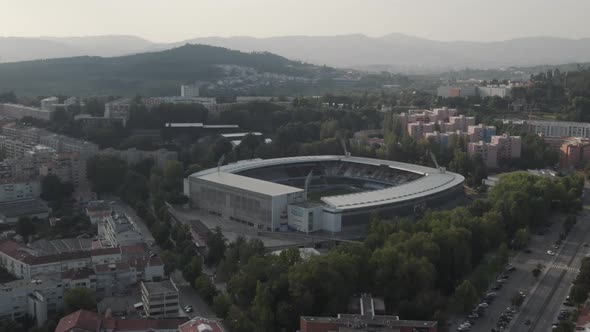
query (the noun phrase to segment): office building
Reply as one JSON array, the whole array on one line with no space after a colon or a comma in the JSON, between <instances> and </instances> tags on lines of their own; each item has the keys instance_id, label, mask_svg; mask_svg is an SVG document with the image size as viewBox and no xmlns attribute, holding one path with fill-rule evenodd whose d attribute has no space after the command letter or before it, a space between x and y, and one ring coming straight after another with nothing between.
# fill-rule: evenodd
<instances>
[{"instance_id":1,"label":"office building","mask_svg":"<svg viewBox=\"0 0 590 332\"><path fill-rule=\"evenodd\" d=\"M147 317L154 318L161 318L178 317L180 309L179 302L179 294L178 289L171 279L159 282L141 282L140 287L144 311Z\"/></svg>"}]
</instances>

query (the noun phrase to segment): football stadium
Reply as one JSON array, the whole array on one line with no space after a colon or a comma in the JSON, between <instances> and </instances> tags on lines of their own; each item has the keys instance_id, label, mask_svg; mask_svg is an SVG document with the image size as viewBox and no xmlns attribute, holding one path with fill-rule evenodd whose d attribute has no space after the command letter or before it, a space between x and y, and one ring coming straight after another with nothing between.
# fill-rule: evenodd
<instances>
[{"instance_id":1,"label":"football stadium","mask_svg":"<svg viewBox=\"0 0 590 332\"><path fill-rule=\"evenodd\" d=\"M238 222L266 231L282 231L293 230L306 233L320 231L339 232L351 227L368 224L371 213L378 213L385 216L399 216L408 215L445 202L463 193L464 177L446 170L392 161L348 156L303 156L263 160L259 159L246 160L191 174L185 183L185 193L189 198L192 206L233 221Z\"/></svg>"}]
</instances>

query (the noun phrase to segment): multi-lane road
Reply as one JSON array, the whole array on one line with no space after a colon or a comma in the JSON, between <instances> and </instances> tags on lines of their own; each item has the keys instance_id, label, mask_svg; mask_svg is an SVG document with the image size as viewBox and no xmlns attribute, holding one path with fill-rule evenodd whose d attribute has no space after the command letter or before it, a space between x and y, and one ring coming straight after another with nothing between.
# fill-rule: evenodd
<instances>
[{"instance_id":1,"label":"multi-lane road","mask_svg":"<svg viewBox=\"0 0 590 332\"><path fill-rule=\"evenodd\" d=\"M558 322L559 312L564 309L572 309L563 306L571 285L579 270L582 260L589 252L587 245L590 241L590 210L584 209L578 217L578 221L566 239L559 248L553 248L562 230L562 222L556 222L548 229L544 235L533 235L529 247L529 252L520 252L512 258L511 263L517 270L508 274L509 278L501 290L497 291L498 296L471 328L471 331L482 332L488 332L495 328L500 316L511 304L512 296L521 291L526 294L526 298L510 323L504 330L513 332L552 331L553 324ZM537 266L541 266L542 273L537 279L533 276L532 272ZM547 254L548 249L552 251L553 255ZM456 325L451 328L456 331Z\"/></svg>"},{"instance_id":2,"label":"multi-lane road","mask_svg":"<svg viewBox=\"0 0 590 332\"><path fill-rule=\"evenodd\" d=\"M590 213L585 209L578 217L578 222L571 232L569 236L557 253L555 259L549 262L545 274L541 276L539 281L531 291L530 295L523 305L521 311L514 321L511 331L538 331L543 332L552 330L552 325L558 322L557 316L562 309L571 285L577 274L581 265L581 261L586 255L588 250L585 246L586 241L589 241L590 231ZM525 324L526 320L530 320L530 325Z\"/></svg>"}]
</instances>

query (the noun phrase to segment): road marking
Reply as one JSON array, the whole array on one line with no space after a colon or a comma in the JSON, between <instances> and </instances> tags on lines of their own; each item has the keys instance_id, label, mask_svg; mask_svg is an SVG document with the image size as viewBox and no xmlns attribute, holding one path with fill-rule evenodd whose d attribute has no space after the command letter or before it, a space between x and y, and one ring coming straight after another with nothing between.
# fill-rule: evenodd
<instances>
[{"instance_id":1,"label":"road marking","mask_svg":"<svg viewBox=\"0 0 590 332\"><path fill-rule=\"evenodd\" d=\"M565 270L567 271L579 273L579 268L572 267L565 264L560 264L556 263L552 265L551 264L551 268L559 269L561 270Z\"/></svg>"}]
</instances>

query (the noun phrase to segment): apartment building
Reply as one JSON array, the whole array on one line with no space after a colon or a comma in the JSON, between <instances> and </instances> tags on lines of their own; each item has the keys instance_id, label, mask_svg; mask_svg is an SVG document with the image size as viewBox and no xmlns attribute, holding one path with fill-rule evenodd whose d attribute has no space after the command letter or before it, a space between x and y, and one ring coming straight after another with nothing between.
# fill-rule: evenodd
<instances>
[{"instance_id":1,"label":"apartment building","mask_svg":"<svg viewBox=\"0 0 590 332\"><path fill-rule=\"evenodd\" d=\"M59 274L44 274L36 276L31 281L23 280L17 280L2 284L0 284L0 319L13 319L23 318L27 316L34 318L38 326L42 324L47 320L48 312L56 312L63 307L63 298L64 292L62 280Z\"/></svg>"},{"instance_id":2,"label":"apartment building","mask_svg":"<svg viewBox=\"0 0 590 332\"><path fill-rule=\"evenodd\" d=\"M488 168L496 168L498 165L498 147L497 145L481 141L479 142L470 142L468 145L468 154L472 159L476 155L481 155L484 163Z\"/></svg>"},{"instance_id":3,"label":"apartment building","mask_svg":"<svg viewBox=\"0 0 590 332\"><path fill-rule=\"evenodd\" d=\"M473 117L466 117L463 115L459 115L461 116L451 116L449 119L449 123L453 125L454 126L452 130L459 130L467 133L469 125L470 126L474 126L475 124L475 118Z\"/></svg>"},{"instance_id":4,"label":"apartment building","mask_svg":"<svg viewBox=\"0 0 590 332\"><path fill-rule=\"evenodd\" d=\"M100 151L98 145L91 142L76 139L61 135L55 134L51 134L49 135L45 135L40 137L39 142L42 145L50 147L57 151L59 153L79 153L82 158L87 159L95 155Z\"/></svg>"},{"instance_id":5,"label":"apartment building","mask_svg":"<svg viewBox=\"0 0 590 332\"><path fill-rule=\"evenodd\" d=\"M590 140L586 139L578 138L570 138L562 143L559 150L560 154L560 158L559 162L561 168L572 168L582 166L590 161Z\"/></svg>"},{"instance_id":6,"label":"apartment building","mask_svg":"<svg viewBox=\"0 0 590 332\"><path fill-rule=\"evenodd\" d=\"M30 117L41 120L48 121L52 120L55 112L54 110L49 110L33 107L23 105L4 103L0 103L0 115L6 118L17 119L21 119L25 117Z\"/></svg>"},{"instance_id":7,"label":"apartment building","mask_svg":"<svg viewBox=\"0 0 590 332\"><path fill-rule=\"evenodd\" d=\"M143 306L146 316L152 318L161 318L178 317L180 308L179 305L179 296L178 289L171 279L159 282L141 282L140 286Z\"/></svg>"},{"instance_id":8,"label":"apartment building","mask_svg":"<svg viewBox=\"0 0 590 332\"><path fill-rule=\"evenodd\" d=\"M184 97L198 97L200 96L199 85L195 84L192 84L188 85L181 85L181 96Z\"/></svg>"},{"instance_id":9,"label":"apartment building","mask_svg":"<svg viewBox=\"0 0 590 332\"><path fill-rule=\"evenodd\" d=\"M477 142L481 141L485 142L490 143L492 136L496 135L496 130L495 126L487 126L483 124L477 125L469 125L467 130L470 142Z\"/></svg>"},{"instance_id":10,"label":"apartment building","mask_svg":"<svg viewBox=\"0 0 590 332\"><path fill-rule=\"evenodd\" d=\"M498 160L513 159L520 158L522 149L522 144L521 137L517 136L511 136L507 134L504 134L500 136L492 136L491 143L497 145L498 149Z\"/></svg>"},{"instance_id":11,"label":"apartment building","mask_svg":"<svg viewBox=\"0 0 590 332\"><path fill-rule=\"evenodd\" d=\"M42 164L39 169L40 176L55 175L63 182L72 183L75 188L87 187L88 183L86 175L86 160L82 159L80 153L53 153L50 160Z\"/></svg>"},{"instance_id":12,"label":"apartment building","mask_svg":"<svg viewBox=\"0 0 590 332\"><path fill-rule=\"evenodd\" d=\"M109 217L105 221L99 222L99 228L103 228L98 232L104 236L105 241L114 247L140 243L144 243L144 238L141 232L127 215L113 211Z\"/></svg>"},{"instance_id":13,"label":"apartment building","mask_svg":"<svg viewBox=\"0 0 590 332\"><path fill-rule=\"evenodd\" d=\"M30 149L31 145L19 140L11 139L5 136L0 136L0 148L4 154L8 158L20 158L24 156L26 151Z\"/></svg>"},{"instance_id":14,"label":"apartment building","mask_svg":"<svg viewBox=\"0 0 590 332\"><path fill-rule=\"evenodd\" d=\"M160 149L151 151L139 150L135 148L131 148L126 150L118 150L111 148L100 150L100 154L114 156L118 157L123 160L130 164L134 164L140 162L144 160L149 159L153 160L155 165L161 168L165 166L168 161L178 160L178 152L165 149Z\"/></svg>"},{"instance_id":15,"label":"apartment building","mask_svg":"<svg viewBox=\"0 0 590 332\"><path fill-rule=\"evenodd\" d=\"M416 140L418 140L422 138L428 133L433 133L435 128L435 124L433 123L429 123L418 122L414 123L409 123L407 126L407 131L409 136Z\"/></svg>"},{"instance_id":16,"label":"apartment building","mask_svg":"<svg viewBox=\"0 0 590 332\"><path fill-rule=\"evenodd\" d=\"M124 98L116 100L106 103L105 106L104 117L113 120L122 122L123 126L125 126L130 117L130 112L132 101L130 98Z\"/></svg>"}]
</instances>

